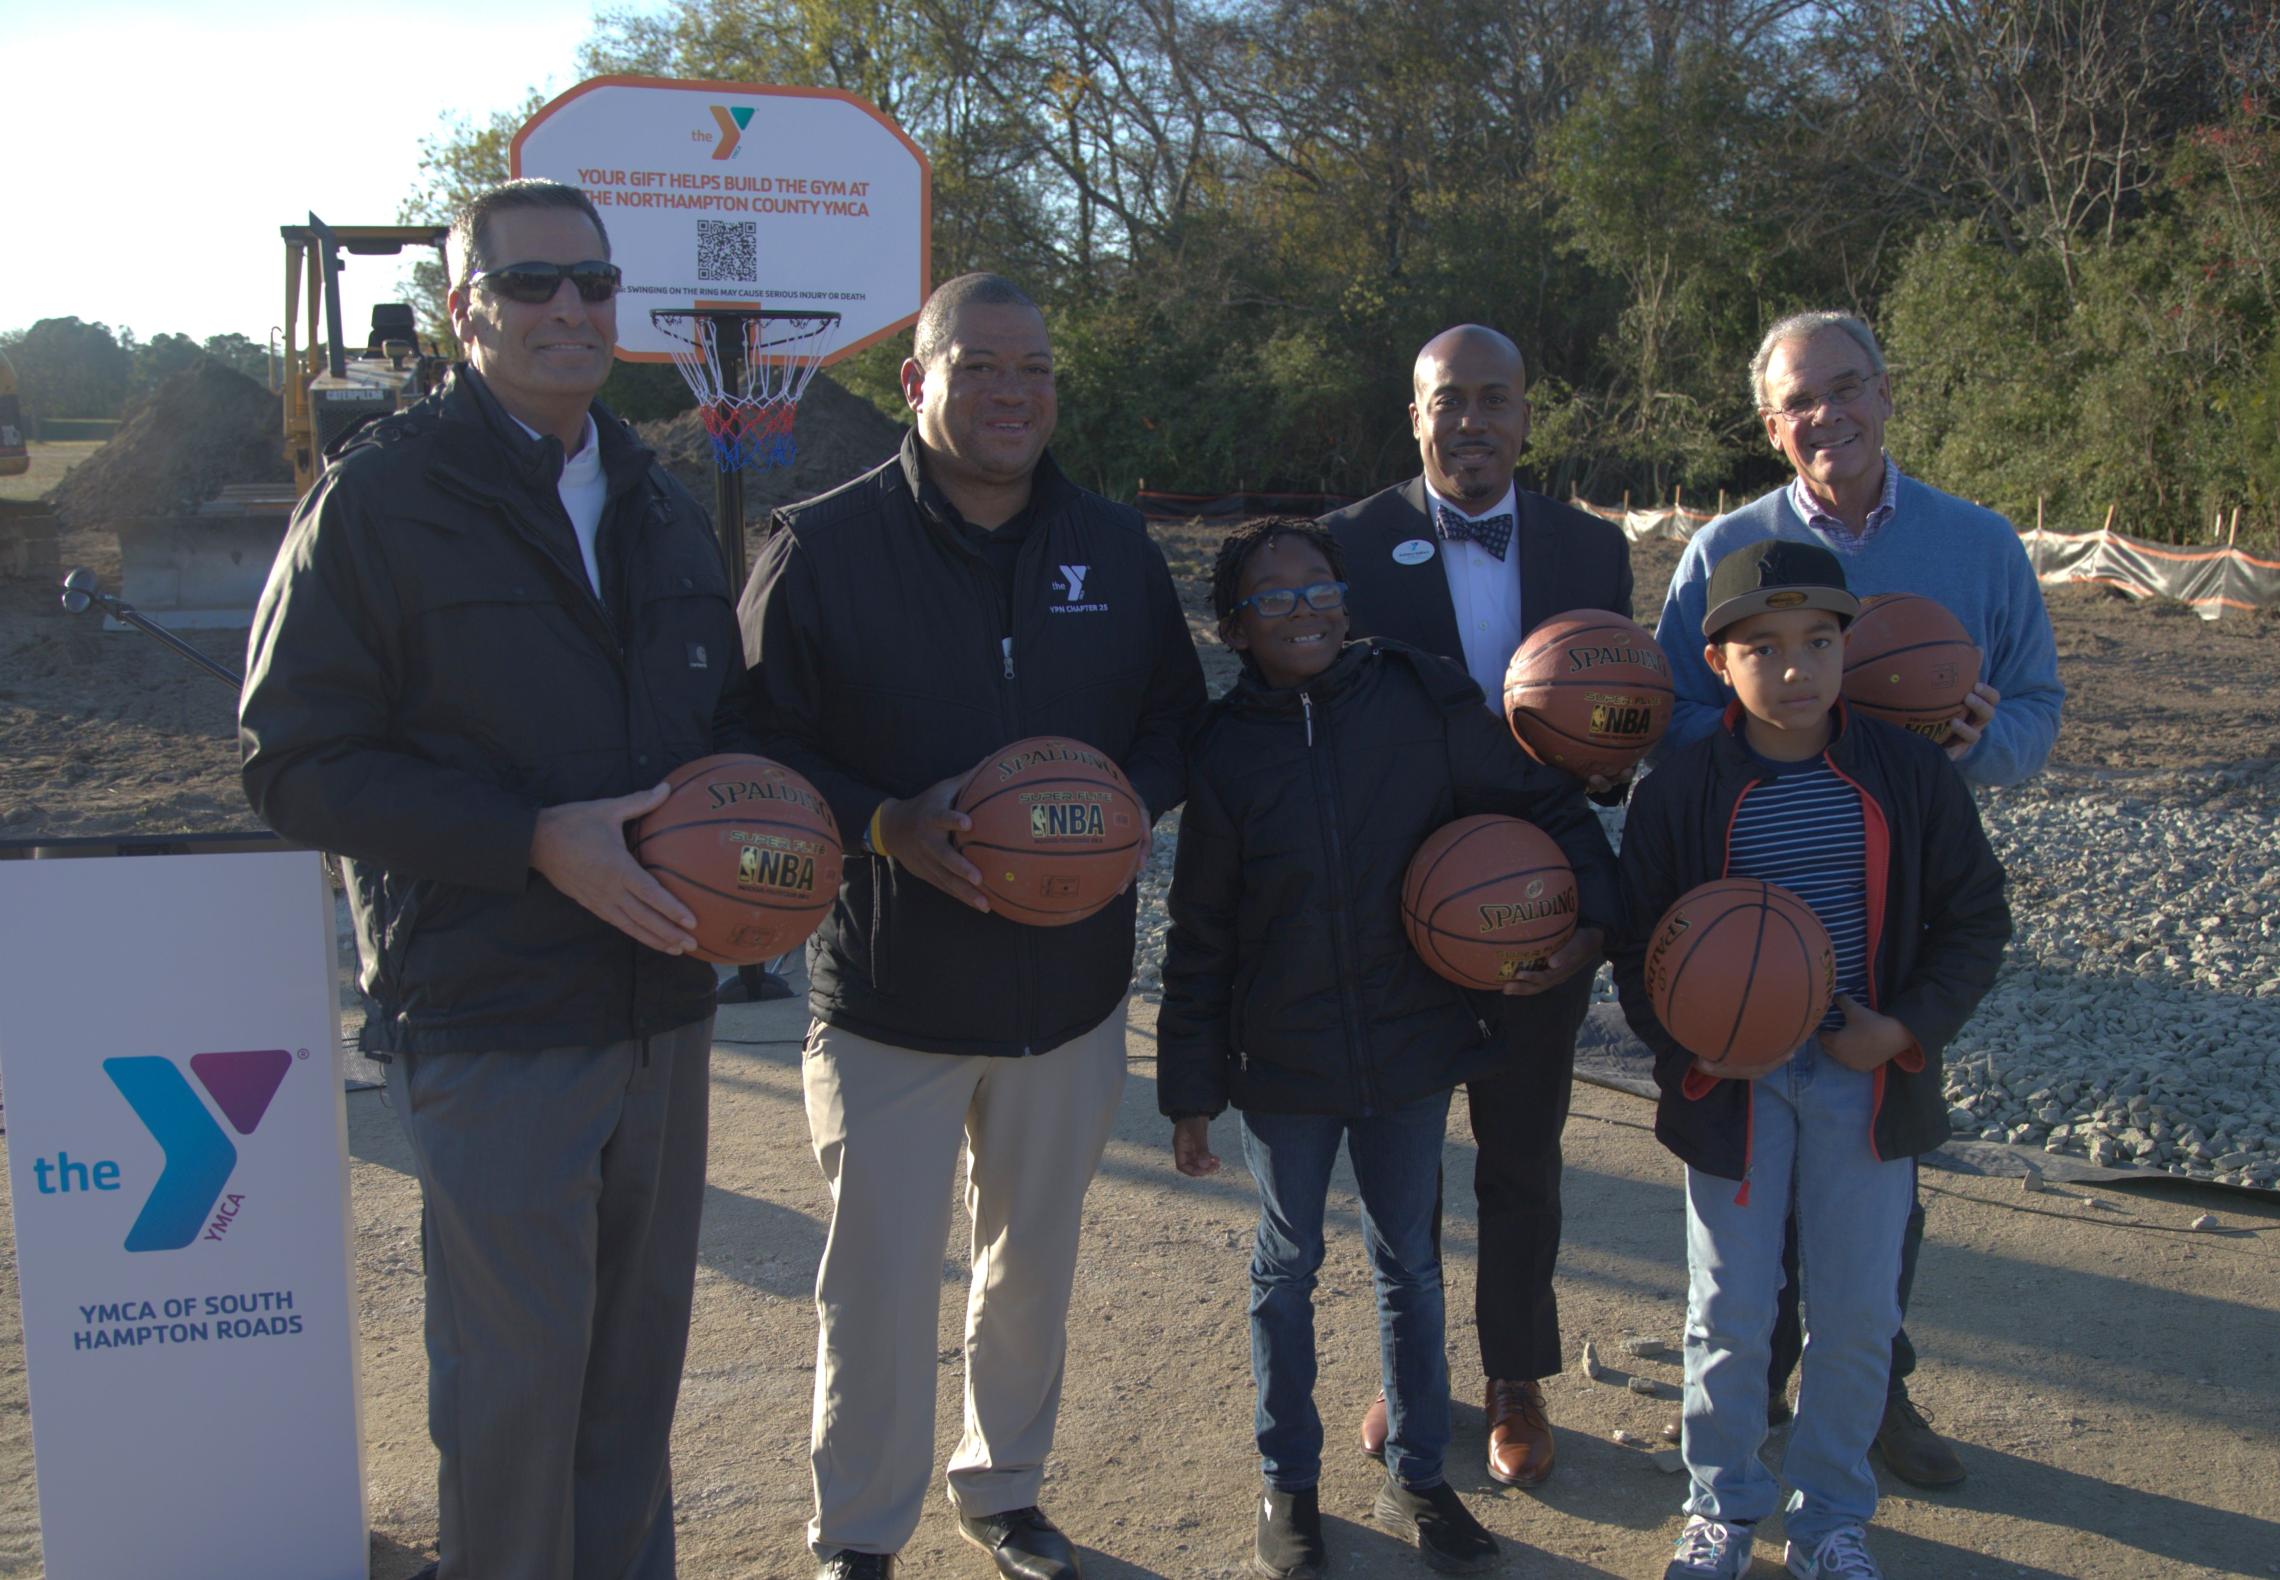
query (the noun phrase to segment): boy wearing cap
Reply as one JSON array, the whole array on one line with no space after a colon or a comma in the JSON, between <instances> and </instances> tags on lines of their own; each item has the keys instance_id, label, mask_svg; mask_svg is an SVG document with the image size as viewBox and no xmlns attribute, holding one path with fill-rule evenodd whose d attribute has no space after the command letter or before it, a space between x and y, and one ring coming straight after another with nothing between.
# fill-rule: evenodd
<instances>
[{"instance_id":1,"label":"boy wearing cap","mask_svg":"<svg viewBox=\"0 0 2280 1580\"><path fill-rule=\"evenodd\" d=\"M1774 1510L1777 1483L1757 1456L1767 1432L1767 1367L1786 1218L1797 1215L1808 1342L1797 1422L1784 1460L1786 1567L1801 1580L1877 1580L1863 1537L1877 1497L1868 1457L1884 1408L1902 1232L1914 1193L1915 1158L1948 1138L1940 1055L1995 977L2010 926L2002 874L1968 792L1938 746L1901 728L1852 713L1839 701L1845 629L1858 609L1834 554L1815 545L1770 539L1732 551L1716 564L1708 588L1704 660L1732 694L1719 729L1672 754L1634 793L1620 858L1627 923L1613 960L1626 1017L1657 1057L1657 1135L1686 1165L1689 1278L1682 1447L1691 1482L1686 1524L1664 1580L1747 1574L1754 1526ZM1642 977L1648 934L1665 910L1689 889L1721 877L1755 878L1796 892L1824 922L1836 951L1837 997L1817 1032L1779 1066L1740 1079L1693 1059L1655 1020Z\"/></svg>"}]
</instances>

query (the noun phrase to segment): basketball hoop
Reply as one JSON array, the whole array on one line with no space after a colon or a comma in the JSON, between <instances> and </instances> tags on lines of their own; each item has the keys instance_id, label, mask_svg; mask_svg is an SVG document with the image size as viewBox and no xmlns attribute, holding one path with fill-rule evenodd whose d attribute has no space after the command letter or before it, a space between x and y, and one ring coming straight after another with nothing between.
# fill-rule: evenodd
<instances>
[{"instance_id":1,"label":"basketball hoop","mask_svg":"<svg viewBox=\"0 0 2280 1580\"><path fill-rule=\"evenodd\" d=\"M842 317L836 310L701 308L692 311L653 309L650 321L671 343L671 359L695 397L721 472L790 465L795 457L793 426L796 406L836 340Z\"/></svg>"}]
</instances>

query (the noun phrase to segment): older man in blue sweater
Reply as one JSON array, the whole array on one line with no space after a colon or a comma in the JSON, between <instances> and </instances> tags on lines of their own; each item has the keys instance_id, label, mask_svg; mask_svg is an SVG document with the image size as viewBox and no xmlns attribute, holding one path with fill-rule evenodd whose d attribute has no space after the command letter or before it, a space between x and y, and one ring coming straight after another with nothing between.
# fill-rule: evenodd
<instances>
[{"instance_id":1,"label":"older man in blue sweater","mask_svg":"<svg viewBox=\"0 0 2280 1580\"><path fill-rule=\"evenodd\" d=\"M2041 771L2057 734L2063 697L2048 614L2035 575L2013 526L2000 515L1904 476L1883 451L1883 430L1893 408L1884 359L1867 324L1847 314L1813 311L1786 318L1769 329L1751 365L1753 390L1769 439L1795 469L1792 482L1718 518L1692 537L1673 576L1656 633L1670 665L1677 700L1664 751L1717 728L1727 696L1705 663L1701 633L1710 568L1736 547L1771 537L1818 544L1841 555L1849 588L1859 596L1903 591L1933 598L1955 614L1982 652L1981 679L1946 747L1967 782L1985 787L2015 784ZM1877 1444L1890 1469L1919 1486L1947 1485L1964 1479L1964 1465L1909 1400L1905 1383L1916 1359L1904 1328L1894 1337L1889 1402ZM1787 1419L1786 1382L1799 1354L1793 1240L1788 1283L1774 1343L1772 1413ZM1906 1227L1900 1293L1904 1315L1923 1232L1920 1198Z\"/></svg>"},{"instance_id":2,"label":"older man in blue sweater","mask_svg":"<svg viewBox=\"0 0 2280 1580\"><path fill-rule=\"evenodd\" d=\"M2013 526L2000 515L1907 477L1884 454L1881 439L1893 406L1883 357L1868 326L1850 315L1813 311L1782 320L1768 332L1752 364L1753 387L1770 439L1796 470L1791 483L1717 519L1692 537L1670 584L1656 634L1670 661L1677 702L1664 750L1703 736L1716 726L1725 704L1724 690L1703 660L1700 629L1710 568L1727 552L1751 542L1777 537L1823 545L1842 555L1848 584L1860 596L1904 591L1930 597L1954 612L1983 654L1981 680L1947 746L1968 783L2013 785L2041 771L2057 732L2063 696L2049 620L2037 580Z\"/></svg>"}]
</instances>

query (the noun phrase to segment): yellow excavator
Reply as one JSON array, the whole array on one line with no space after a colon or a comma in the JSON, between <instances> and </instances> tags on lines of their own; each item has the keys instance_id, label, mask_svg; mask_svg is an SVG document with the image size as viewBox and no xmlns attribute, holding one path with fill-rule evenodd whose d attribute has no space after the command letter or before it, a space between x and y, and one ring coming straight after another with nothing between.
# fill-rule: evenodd
<instances>
[{"instance_id":1,"label":"yellow excavator","mask_svg":"<svg viewBox=\"0 0 2280 1580\"><path fill-rule=\"evenodd\" d=\"M29 459L14 370L4 352L0 352L0 476L20 475L29 470Z\"/></svg>"},{"instance_id":2,"label":"yellow excavator","mask_svg":"<svg viewBox=\"0 0 2280 1580\"><path fill-rule=\"evenodd\" d=\"M404 302L375 305L368 337L360 348L346 343L342 329L338 282L342 252L359 257L397 256L407 248L432 247L442 259L448 226L328 226L311 212L307 224L280 227L286 246L283 425L287 454L293 466L295 500L313 485L325 451L341 434L369 416L399 410L436 388L450 362L431 344L421 348L413 308Z\"/></svg>"},{"instance_id":3,"label":"yellow excavator","mask_svg":"<svg viewBox=\"0 0 2280 1580\"><path fill-rule=\"evenodd\" d=\"M441 254L449 229L443 225L329 226L312 212L307 223L279 227L286 249L284 338L280 395L284 447L292 482L230 484L189 512L119 522L122 598L171 628L246 627L292 511L321 473L325 449L359 421L398 410L438 387L450 359L419 339L413 307L401 301L374 306L369 334L357 345L343 333L339 286L343 256L386 258L426 245Z\"/></svg>"}]
</instances>

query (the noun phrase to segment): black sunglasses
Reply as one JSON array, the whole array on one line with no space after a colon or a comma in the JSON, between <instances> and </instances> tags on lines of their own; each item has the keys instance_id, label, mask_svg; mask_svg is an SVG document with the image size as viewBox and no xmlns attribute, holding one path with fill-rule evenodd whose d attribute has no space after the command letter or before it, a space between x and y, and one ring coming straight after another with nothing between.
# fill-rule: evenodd
<instances>
[{"instance_id":1,"label":"black sunglasses","mask_svg":"<svg viewBox=\"0 0 2280 1580\"><path fill-rule=\"evenodd\" d=\"M618 265L602 260L587 260L572 264L544 262L521 262L497 268L478 271L469 277L469 284L485 283L504 298L525 304L542 305L552 300L562 280L571 280L583 302L600 304L613 298L623 277Z\"/></svg>"}]
</instances>

